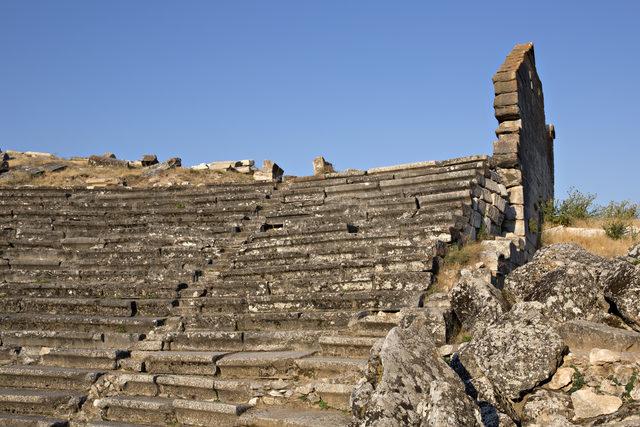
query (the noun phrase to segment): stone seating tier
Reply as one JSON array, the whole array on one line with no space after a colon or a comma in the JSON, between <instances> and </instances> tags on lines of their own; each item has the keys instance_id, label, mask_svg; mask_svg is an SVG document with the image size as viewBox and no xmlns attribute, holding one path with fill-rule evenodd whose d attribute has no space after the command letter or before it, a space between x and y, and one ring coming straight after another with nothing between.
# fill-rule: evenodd
<instances>
[{"instance_id":1,"label":"stone seating tier","mask_svg":"<svg viewBox=\"0 0 640 427\"><path fill-rule=\"evenodd\" d=\"M0 188L0 369L0 425L76 425L99 426L152 425L237 425L255 426L348 425L349 395L362 372L371 347L397 323L399 309L427 305L439 261L449 243L474 236L484 227L498 229L505 213L475 206L472 198L505 199L485 155L467 158L290 179L283 182L146 190L113 189L105 190L25 188Z\"/></svg>"}]
</instances>

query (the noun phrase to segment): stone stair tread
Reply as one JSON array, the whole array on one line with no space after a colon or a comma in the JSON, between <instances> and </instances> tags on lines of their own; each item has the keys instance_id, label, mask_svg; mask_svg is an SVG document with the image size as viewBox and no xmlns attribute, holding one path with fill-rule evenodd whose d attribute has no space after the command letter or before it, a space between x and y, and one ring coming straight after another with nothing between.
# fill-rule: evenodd
<instances>
[{"instance_id":1,"label":"stone stair tread","mask_svg":"<svg viewBox=\"0 0 640 427\"><path fill-rule=\"evenodd\" d=\"M60 390L48 390L19 388L0 388L0 402L6 402L45 403L48 401L57 400L68 399L76 397L82 397L87 394L83 392Z\"/></svg>"},{"instance_id":2,"label":"stone stair tread","mask_svg":"<svg viewBox=\"0 0 640 427\"><path fill-rule=\"evenodd\" d=\"M13 314L4 314L0 315L0 320L3 323L15 319L22 319L42 321L44 324L48 321L69 321L70 324L76 322L90 324L130 324L143 325L147 324L151 327L158 326L158 321L162 318L152 317L139 317L141 316L129 317L99 316L83 315L64 315L24 313L17 313Z\"/></svg>"},{"instance_id":3,"label":"stone stair tread","mask_svg":"<svg viewBox=\"0 0 640 427\"><path fill-rule=\"evenodd\" d=\"M267 365L276 362L290 360L295 360L304 358L314 354L314 351L276 351L272 352L240 352L230 354L217 361L218 366L258 366Z\"/></svg>"},{"instance_id":4,"label":"stone stair tread","mask_svg":"<svg viewBox=\"0 0 640 427\"><path fill-rule=\"evenodd\" d=\"M313 356L296 360L296 363L300 368L307 369L313 368L318 366L333 367L349 367L361 369L367 365L367 359L360 359L345 357L319 356Z\"/></svg>"},{"instance_id":5,"label":"stone stair tread","mask_svg":"<svg viewBox=\"0 0 640 427\"><path fill-rule=\"evenodd\" d=\"M186 400L187 399L174 399L172 403L173 407L177 409L184 409L207 412L212 412L236 415L237 416L241 414L249 408L249 405L239 404L233 404L214 401Z\"/></svg>"},{"instance_id":6,"label":"stone stair tread","mask_svg":"<svg viewBox=\"0 0 640 427\"><path fill-rule=\"evenodd\" d=\"M43 376L68 377L83 376L92 376L96 377L106 371L100 370L80 368L72 368L52 366L42 365L5 365L0 367L0 375L20 375Z\"/></svg>"},{"instance_id":7,"label":"stone stair tread","mask_svg":"<svg viewBox=\"0 0 640 427\"><path fill-rule=\"evenodd\" d=\"M335 427L348 426L351 421L351 417L343 412L331 410L327 410L280 408L270 408L266 409L256 409L246 412L240 419L242 425L257 427L325 427L330 426Z\"/></svg>"},{"instance_id":8,"label":"stone stair tread","mask_svg":"<svg viewBox=\"0 0 640 427\"><path fill-rule=\"evenodd\" d=\"M110 406L116 406L130 409L134 409L156 411L169 411L172 407L172 403L174 399L161 397L131 396L113 396L96 399L94 405L102 408Z\"/></svg>"},{"instance_id":9,"label":"stone stair tread","mask_svg":"<svg viewBox=\"0 0 640 427\"><path fill-rule=\"evenodd\" d=\"M83 357L86 358L101 358L112 359L114 360L128 356L129 352L124 350L110 349L70 349L54 348L42 353L45 355L56 356Z\"/></svg>"},{"instance_id":10,"label":"stone stair tread","mask_svg":"<svg viewBox=\"0 0 640 427\"><path fill-rule=\"evenodd\" d=\"M0 425L4 426L27 427L64 427L68 425L68 421L66 420L35 415L25 415L6 413L0 413Z\"/></svg>"},{"instance_id":11,"label":"stone stair tread","mask_svg":"<svg viewBox=\"0 0 640 427\"><path fill-rule=\"evenodd\" d=\"M169 362L182 362L205 363L213 362L230 353L226 352L202 351L133 351L130 356L134 359L138 359L153 360Z\"/></svg>"},{"instance_id":12,"label":"stone stair tread","mask_svg":"<svg viewBox=\"0 0 640 427\"><path fill-rule=\"evenodd\" d=\"M342 336L344 335L327 335L319 338L319 344L336 345L361 346L366 346L370 347L374 345L378 340L378 338L372 337Z\"/></svg>"}]
</instances>

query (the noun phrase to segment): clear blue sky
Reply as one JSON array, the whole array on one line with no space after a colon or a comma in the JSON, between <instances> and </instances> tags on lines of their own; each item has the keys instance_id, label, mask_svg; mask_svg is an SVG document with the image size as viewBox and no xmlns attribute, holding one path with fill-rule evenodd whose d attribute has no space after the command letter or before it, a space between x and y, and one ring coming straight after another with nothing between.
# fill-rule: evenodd
<instances>
[{"instance_id":1,"label":"clear blue sky","mask_svg":"<svg viewBox=\"0 0 640 427\"><path fill-rule=\"evenodd\" d=\"M322 154L339 168L359 168L490 152L496 125L492 112L492 75L514 44L533 40L546 100L547 121L556 125L556 194L563 196L570 185L599 195L601 199L640 199L640 9L638 1L493 1L428 1L263 0L249 1L85 0L0 0L0 148L47 151L66 156L114 151L120 158L134 158L151 151L163 158L176 155L186 164L225 159L274 159L290 174L310 174L312 157Z\"/></svg>"}]
</instances>

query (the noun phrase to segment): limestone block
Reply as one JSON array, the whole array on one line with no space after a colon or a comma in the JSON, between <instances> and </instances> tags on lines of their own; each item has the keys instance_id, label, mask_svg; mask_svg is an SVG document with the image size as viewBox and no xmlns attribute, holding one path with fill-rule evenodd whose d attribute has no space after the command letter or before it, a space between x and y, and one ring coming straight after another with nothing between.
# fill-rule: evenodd
<instances>
[{"instance_id":1,"label":"limestone block","mask_svg":"<svg viewBox=\"0 0 640 427\"><path fill-rule=\"evenodd\" d=\"M495 114L496 118L500 121L507 120L514 120L520 118L520 110L519 105L515 104L513 105L503 106L499 106L495 107Z\"/></svg>"},{"instance_id":2,"label":"limestone block","mask_svg":"<svg viewBox=\"0 0 640 427\"><path fill-rule=\"evenodd\" d=\"M101 156L93 155L89 157L88 162L90 165L104 167L125 167L129 168L130 166L129 162L124 160L120 160L116 159L112 153L107 153L111 156Z\"/></svg>"},{"instance_id":3,"label":"limestone block","mask_svg":"<svg viewBox=\"0 0 640 427\"><path fill-rule=\"evenodd\" d=\"M207 165L208 169L212 170L221 171L225 171L230 170L236 167L238 162L236 161L216 161L214 162L207 163Z\"/></svg>"},{"instance_id":4,"label":"limestone block","mask_svg":"<svg viewBox=\"0 0 640 427\"><path fill-rule=\"evenodd\" d=\"M141 162L142 166L145 167L151 166L158 163L157 155L153 154L146 154L142 157Z\"/></svg>"},{"instance_id":5,"label":"limestone block","mask_svg":"<svg viewBox=\"0 0 640 427\"><path fill-rule=\"evenodd\" d=\"M494 142L493 147L494 154L499 155L517 153L519 149L519 140L498 140Z\"/></svg>"},{"instance_id":6,"label":"limestone block","mask_svg":"<svg viewBox=\"0 0 640 427\"><path fill-rule=\"evenodd\" d=\"M506 208L506 201L499 195L494 193L493 195L492 193L492 204L502 213L504 213Z\"/></svg>"},{"instance_id":7,"label":"limestone block","mask_svg":"<svg viewBox=\"0 0 640 427\"><path fill-rule=\"evenodd\" d=\"M558 390L570 384L572 380L574 373L574 369L569 367L564 367L558 369L547 386L550 390Z\"/></svg>"},{"instance_id":8,"label":"limestone block","mask_svg":"<svg viewBox=\"0 0 640 427\"><path fill-rule=\"evenodd\" d=\"M513 79L514 80L501 81L495 82L494 85L494 91L496 95L515 92L517 91L517 80Z\"/></svg>"},{"instance_id":9,"label":"limestone block","mask_svg":"<svg viewBox=\"0 0 640 427\"><path fill-rule=\"evenodd\" d=\"M496 134L498 137L503 134L514 133L519 133L522 127L521 120L519 119L517 120L510 120L501 122L496 130Z\"/></svg>"},{"instance_id":10,"label":"limestone block","mask_svg":"<svg viewBox=\"0 0 640 427\"><path fill-rule=\"evenodd\" d=\"M470 224L476 229L481 227L482 223L482 216L479 212L475 211L472 211L471 214L470 220Z\"/></svg>"},{"instance_id":11,"label":"limestone block","mask_svg":"<svg viewBox=\"0 0 640 427\"><path fill-rule=\"evenodd\" d=\"M522 185L522 172L518 169L506 169L498 168L498 172L502 178L503 184L508 188L519 185Z\"/></svg>"},{"instance_id":12,"label":"limestone block","mask_svg":"<svg viewBox=\"0 0 640 427\"><path fill-rule=\"evenodd\" d=\"M622 401L618 396L598 395L588 388L575 391L571 396L575 414L575 419L592 418L597 416L610 414L616 412L622 405Z\"/></svg>"},{"instance_id":13,"label":"limestone block","mask_svg":"<svg viewBox=\"0 0 640 427\"><path fill-rule=\"evenodd\" d=\"M523 220L516 220L515 223L514 232L516 235L523 236L526 234L526 228L525 221Z\"/></svg>"},{"instance_id":14,"label":"limestone block","mask_svg":"<svg viewBox=\"0 0 640 427\"><path fill-rule=\"evenodd\" d=\"M518 186L512 187L508 189L509 200L512 205L524 205L524 190L522 185Z\"/></svg>"},{"instance_id":15,"label":"limestone block","mask_svg":"<svg viewBox=\"0 0 640 427\"><path fill-rule=\"evenodd\" d=\"M318 176L326 174L335 172L333 165L325 160L323 156L317 156L313 161L313 172L315 176Z\"/></svg>"},{"instance_id":16,"label":"limestone block","mask_svg":"<svg viewBox=\"0 0 640 427\"><path fill-rule=\"evenodd\" d=\"M494 154L493 158L497 166L504 168L513 168L519 165L519 160L518 153L509 153L507 154Z\"/></svg>"},{"instance_id":17,"label":"limestone block","mask_svg":"<svg viewBox=\"0 0 640 427\"><path fill-rule=\"evenodd\" d=\"M518 92L510 92L508 93L502 93L497 95L494 99L494 107L500 107L511 106L518 103Z\"/></svg>"},{"instance_id":18,"label":"limestone block","mask_svg":"<svg viewBox=\"0 0 640 427\"><path fill-rule=\"evenodd\" d=\"M255 181L280 181L284 173L284 170L271 160L264 160L262 169L255 172L253 176Z\"/></svg>"}]
</instances>

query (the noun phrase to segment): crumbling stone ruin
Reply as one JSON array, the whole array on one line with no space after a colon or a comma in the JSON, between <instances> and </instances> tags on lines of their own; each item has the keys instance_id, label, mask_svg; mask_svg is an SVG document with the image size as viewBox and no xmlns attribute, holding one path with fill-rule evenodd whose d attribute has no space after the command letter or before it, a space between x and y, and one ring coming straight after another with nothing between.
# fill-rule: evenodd
<instances>
[{"instance_id":1,"label":"crumbling stone ruin","mask_svg":"<svg viewBox=\"0 0 640 427\"><path fill-rule=\"evenodd\" d=\"M539 243L540 203L553 195L553 127L545 125L542 95L531 44L516 46L495 77L498 137L493 154L336 173L324 157L314 160L314 176L286 177L276 163L267 160L259 170L250 162L209 163L206 168L249 168L255 182L189 187L130 189L0 187L0 425L66 425L109 426L139 425L244 426L451 425L546 425L543 417L561 416L568 420L633 413L631 404L604 399L601 412L593 411L593 390L585 388L579 396L561 394L577 382L567 367L598 366L581 370L594 382L614 360L632 361L629 351L640 351L637 305L637 280L630 260L611 270L601 259L592 270L582 268L593 260L575 250L559 250L584 264L557 270L549 255L510 272L533 258ZM483 265L466 273L450 293L434 291L443 257L450 247L483 238ZM602 285L575 287L585 295L573 308L555 308L565 279L587 280L583 273ZM606 349L584 359L578 351L590 345ZM632 362L621 364L628 385L635 372ZM172 167L145 156L149 168ZM542 263L541 273L517 274ZM473 334L470 340L456 340L465 331Z\"/></svg>"}]
</instances>

